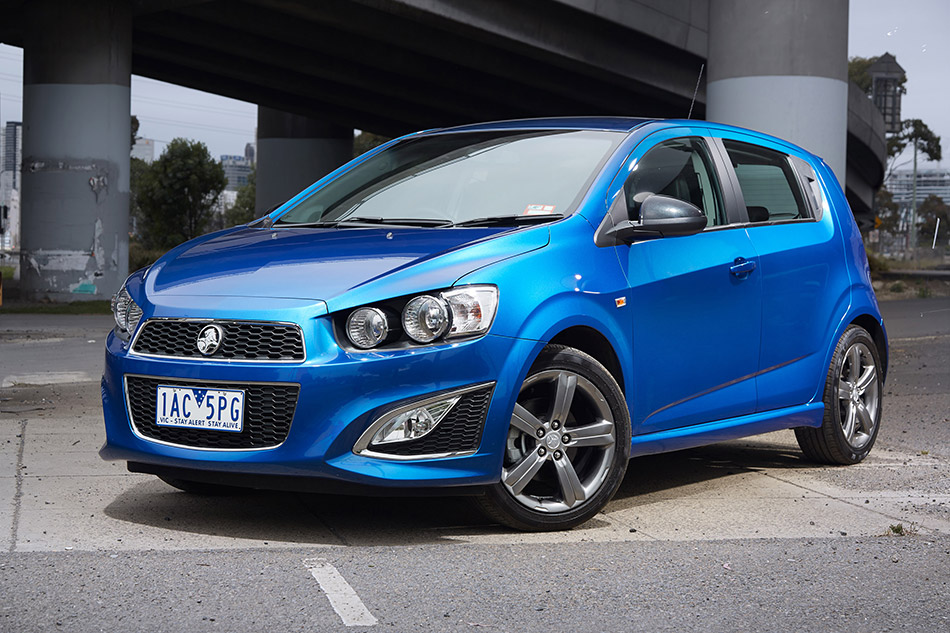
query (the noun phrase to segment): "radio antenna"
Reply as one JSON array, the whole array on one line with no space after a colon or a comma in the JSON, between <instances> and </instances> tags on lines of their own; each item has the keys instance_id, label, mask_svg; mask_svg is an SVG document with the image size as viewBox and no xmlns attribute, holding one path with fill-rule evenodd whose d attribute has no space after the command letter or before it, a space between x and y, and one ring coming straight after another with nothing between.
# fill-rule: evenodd
<instances>
[{"instance_id":1,"label":"radio antenna","mask_svg":"<svg viewBox=\"0 0 950 633\"><path fill-rule=\"evenodd\" d=\"M701 80L703 73L705 64L703 63L701 66L695 87L688 114L687 119L691 119L691 116Z\"/></svg>"}]
</instances>

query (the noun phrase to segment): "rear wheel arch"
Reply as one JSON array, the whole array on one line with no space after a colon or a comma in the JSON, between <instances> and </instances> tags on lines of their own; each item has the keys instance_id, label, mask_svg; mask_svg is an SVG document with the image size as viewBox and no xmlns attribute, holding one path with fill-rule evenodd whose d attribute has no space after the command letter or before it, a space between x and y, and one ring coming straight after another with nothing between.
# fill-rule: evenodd
<instances>
[{"instance_id":1,"label":"rear wheel arch","mask_svg":"<svg viewBox=\"0 0 950 633\"><path fill-rule=\"evenodd\" d=\"M884 330L879 321L869 314L863 314L854 318L851 322L851 324L860 326L869 333L876 346L882 365L882 378L886 380L886 376L888 367L888 358L887 339Z\"/></svg>"}]
</instances>

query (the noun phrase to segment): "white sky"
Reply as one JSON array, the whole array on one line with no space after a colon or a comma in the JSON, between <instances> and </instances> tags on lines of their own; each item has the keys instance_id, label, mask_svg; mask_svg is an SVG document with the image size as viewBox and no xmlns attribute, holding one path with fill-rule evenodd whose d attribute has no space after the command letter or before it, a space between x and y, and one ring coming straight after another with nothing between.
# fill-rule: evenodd
<instances>
[{"instance_id":1,"label":"white sky","mask_svg":"<svg viewBox=\"0 0 950 633\"><path fill-rule=\"evenodd\" d=\"M893 54L907 74L906 93L902 98L901 119L922 119L941 139L943 158L939 166L950 165L950 63L950 31L950 0L850 0L849 56L871 57L887 52Z\"/></svg>"},{"instance_id":2,"label":"white sky","mask_svg":"<svg viewBox=\"0 0 950 633\"><path fill-rule=\"evenodd\" d=\"M902 119L920 118L941 138L944 148L943 166L950 163L950 51L948 32L950 25L950 0L850 0L849 56L872 56L887 52L893 53L908 75L907 92L902 101ZM256 105L140 77L132 76L132 113L138 116L140 123L140 136L157 140L156 157L168 141L179 136L203 141L215 157L225 154L243 154L245 143L253 141L256 123ZM0 44L0 123L10 120L22 120L22 49Z\"/></svg>"},{"instance_id":3,"label":"white sky","mask_svg":"<svg viewBox=\"0 0 950 633\"><path fill-rule=\"evenodd\" d=\"M156 159L168 142L178 136L202 141L207 145L212 156L218 159L222 154L243 155L245 144L255 140L257 105L134 75L131 82L131 113L137 116L140 123L139 136L156 140L155 155ZM0 44L0 122L22 121L22 49Z\"/></svg>"}]
</instances>

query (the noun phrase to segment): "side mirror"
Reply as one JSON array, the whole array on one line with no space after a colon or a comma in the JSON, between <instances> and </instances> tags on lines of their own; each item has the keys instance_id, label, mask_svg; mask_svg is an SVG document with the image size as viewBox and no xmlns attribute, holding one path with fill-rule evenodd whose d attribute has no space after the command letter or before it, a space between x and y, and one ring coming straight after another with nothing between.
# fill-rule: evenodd
<instances>
[{"instance_id":1,"label":"side mirror","mask_svg":"<svg viewBox=\"0 0 950 633\"><path fill-rule=\"evenodd\" d=\"M640 222L627 220L619 223L608 231L607 235L624 242L630 242L639 238L683 236L698 233L706 227L707 219L701 210L691 203L679 199L657 194L646 196L640 207Z\"/></svg>"}]
</instances>

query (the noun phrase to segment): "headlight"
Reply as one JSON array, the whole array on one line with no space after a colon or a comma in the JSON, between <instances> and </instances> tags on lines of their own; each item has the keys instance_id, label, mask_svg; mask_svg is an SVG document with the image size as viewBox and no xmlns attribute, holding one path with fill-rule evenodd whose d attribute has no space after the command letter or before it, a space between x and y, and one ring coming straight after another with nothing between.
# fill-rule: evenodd
<instances>
[{"instance_id":1,"label":"headlight","mask_svg":"<svg viewBox=\"0 0 950 633\"><path fill-rule=\"evenodd\" d=\"M129 294L124 284L122 288L112 297L111 304L114 317L118 330L122 333L130 335L134 332L142 316L142 310L134 301Z\"/></svg>"},{"instance_id":2,"label":"headlight","mask_svg":"<svg viewBox=\"0 0 950 633\"><path fill-rule=\"evenodd\" d=\"M490 329L498 308L498 288L488 285L470 285L452 288L441 292L396 298L373 306L364 306L353 309L345 318L339 313L334 319L338 334L341 338L344 331L350 345L360 350L368 350L380 346L411 347L417 344L430 344L455 338L474 337L485 334ZM401 312L401 318L394 317Z\"/></svg>"},{"instance_id":3,"label":"headlight","mask_svg":"<svg viewBox=\"0 0 950 633\"><path fill-rule=\"evenodd\" d=\"M451 310L451 327L445 338L474 335L486 332L490 327L497 310L498 300L498 292L495 286L466 286L444 292L440 295L448 304Z\"/></svg>"},{"instance_id":4,"label":"headlight","mask_svg":"<svg viewBox=\"0 0 950 633\"><path fill-rule=\"evenodd\" d=\"M449 326L449 311L444 301L429 295L423 295L414 298L407 303L403 311L402 320L403 328L408 336L419 343L428 343L434 341L447 331Z\"/></svg>"},{"instance_id":5,"label":"headlight","mask_svg":"<svg viewBox=\"0 0 950 633\"><path fill-rule=\"evenodd\" d=\"M377 308L363 307L355 310L347 317L346 330L349 340L357 347L363 349L369 349L376 346L384 340L389 332L388 321L384 312Z\"/></svg>"}]
</instances>

